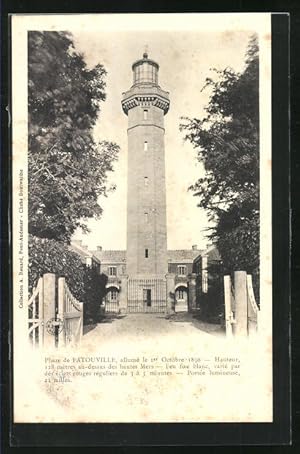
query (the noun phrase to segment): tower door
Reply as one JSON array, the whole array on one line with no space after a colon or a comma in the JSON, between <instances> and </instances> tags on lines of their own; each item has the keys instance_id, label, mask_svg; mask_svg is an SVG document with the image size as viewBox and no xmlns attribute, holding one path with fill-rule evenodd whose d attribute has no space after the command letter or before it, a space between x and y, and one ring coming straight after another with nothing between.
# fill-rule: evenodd
<instances>
[{"instance_id":1,"label":"tower door","mask_svg":"<svg viewBox=\"0 0 300 454\"><path fill-rule=\"evenodd\" d=\"M144 305L148 306L146 307L151 307L151 289L143 289L143 299Z\"/></svg>"}]
</instances>

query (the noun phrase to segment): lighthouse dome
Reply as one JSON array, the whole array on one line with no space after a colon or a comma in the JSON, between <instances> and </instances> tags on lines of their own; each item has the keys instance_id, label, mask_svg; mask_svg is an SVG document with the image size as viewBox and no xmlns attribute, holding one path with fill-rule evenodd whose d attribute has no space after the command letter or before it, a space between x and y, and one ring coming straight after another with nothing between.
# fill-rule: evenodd
<instances>
[{"instance_id":1,"label":"lighthouse dome","mask_svg":"<svg viewBox=\"0 0 300 454\"><path fill-rule=\"evenodd\" d=\"M159 65L154 61L148 58L148 53L144 52L142 60L140 59L133 63L132 67L133 73L133 85L143 84L147 84L158 85L158 75Z\"/></svg>"}]
</instances>

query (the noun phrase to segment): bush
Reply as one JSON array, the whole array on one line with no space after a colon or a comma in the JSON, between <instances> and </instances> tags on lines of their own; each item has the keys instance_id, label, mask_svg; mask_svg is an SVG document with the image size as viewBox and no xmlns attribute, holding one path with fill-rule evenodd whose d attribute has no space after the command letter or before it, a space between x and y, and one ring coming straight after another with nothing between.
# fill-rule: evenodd
<instances>
[{"instance_id":1,"label":"bush","mask_svg":"<svg viewBox=\"0 0 300 454\"><path fill-rule=\"evenodd\" d=\"M84 281L85 267L81 261L80 256L74 252L65 244L52 239L43 239L30 235L29 236L29 290L29 296L32 292L32 288L37 284L38 279L42 274L49 273L54 273L60 276L65 276L68 285L72 293L78 300L83 301L84 299Z\"/></svg>"},{"instance_id":2,"label":"bush","mask_svg":"<svg viewBox=\"0 0 300 454\"><path fill-rule=\"evenodd\" d=\"M40 276L46 273L54 273L59 276L64 276L71 291L75 298L84 303L84 322L97 322L101 302L106 292L107 275L99 274L95 268L87 267L83 264L79 255L71 250L68 245L52 239L43 239L29 235L29 286L28 290L30 296L34 287L35 287Z\"/></svg>"},{"instance_id":3,"label":"bush","mask_svg":"<svg viewBox=\"0 0 300 454\"><path fill-rule=\"evenodd\" d=\"M96 269L87 267L85 271L84 278L84 302L85 306L84 315L84 322L87 323L93 322L97 322L99 317L100 304L106 293L106 284L108 279L106 275L98 273Z\"/></svg>"},{"instance_id":4,"label":"bush","mask_svg":"<svg viewBox=\"0 0 300 454\"><path fill-rule=\"evenodd\" d=\"M202 294L202 315L203 319L209 322L214 323L221 323L224 318L225 314L224 300L223 279L224 274L222 264L218 262L213 262L208 265L207 272L208 270L208 292Z\"/></svg>"}]
</instances>

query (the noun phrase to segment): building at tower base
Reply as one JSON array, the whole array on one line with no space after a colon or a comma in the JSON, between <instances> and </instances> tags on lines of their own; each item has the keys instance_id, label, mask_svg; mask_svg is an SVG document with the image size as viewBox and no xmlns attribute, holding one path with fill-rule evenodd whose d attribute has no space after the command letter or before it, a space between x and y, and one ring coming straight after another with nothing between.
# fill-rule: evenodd
<instances>
[{"instance_id":1,"label":"building at tower base","mask_svg":"<svg viewBox=\"0 0 300 454\"><path fill-rule=\"evenodd\" d=\"M167 259L168 267L166 275L152 277L148 275L141 276L136 280L130 280L127 272L126 255L126 250L104 250L99 246L94 250L89 251L80 241L74 240L71 244L72 249L79 254L86 265L95 267L108 278L106 287L105 308L106 313L168 313L194 311L202 310L209 287L209 280L208 269L211 264L216 264L220 262L219 255L214 245L206 250L199 250L195 244L191 249L173 250L167 250ZM162 288L158 288L156 279L163 280ZM136 296L131 300L127 295L131 293ZM152 290L150 295L147 295L147 289Z\"/></svg>"}]
</instances>

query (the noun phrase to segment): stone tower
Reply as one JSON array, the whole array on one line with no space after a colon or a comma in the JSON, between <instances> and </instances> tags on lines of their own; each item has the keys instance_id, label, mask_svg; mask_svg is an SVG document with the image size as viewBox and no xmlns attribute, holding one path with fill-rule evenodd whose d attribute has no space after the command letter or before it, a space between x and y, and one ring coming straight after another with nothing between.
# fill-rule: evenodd
<instances>
[{"instance_id":1,"label":"stone tower","mask_svg":"<svg viewBox=\"0 0 300 454\"><path fill-rule=\"evenodd\" d=\"M165 278L168 271L167 252L166 203L165 171L164 131L164 115L169 111L169 93L162 90L158 84L158 77L159 65L154 61L148 58L146 51L141 59L132 64L133 78L133 84L129 91L123 93L122 106L124 112L128 117L128 177L127 200L127 242L126 265L128 278Z\"/></svg>"}]
</instances>

